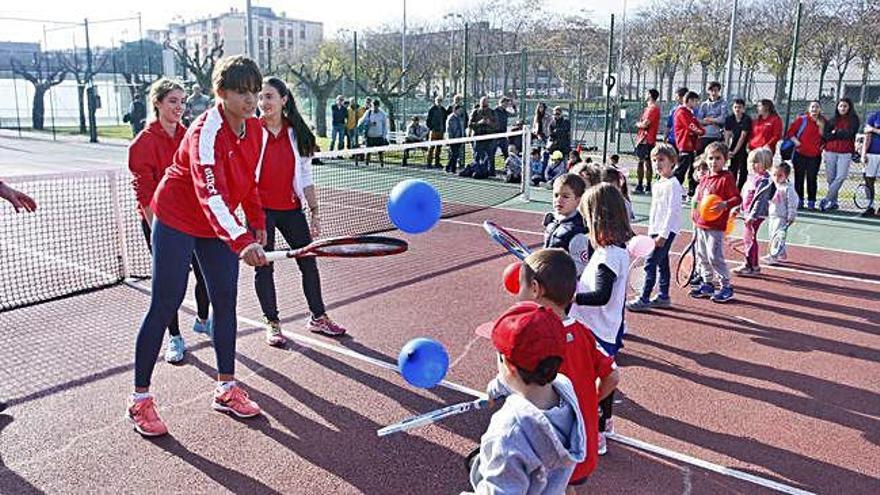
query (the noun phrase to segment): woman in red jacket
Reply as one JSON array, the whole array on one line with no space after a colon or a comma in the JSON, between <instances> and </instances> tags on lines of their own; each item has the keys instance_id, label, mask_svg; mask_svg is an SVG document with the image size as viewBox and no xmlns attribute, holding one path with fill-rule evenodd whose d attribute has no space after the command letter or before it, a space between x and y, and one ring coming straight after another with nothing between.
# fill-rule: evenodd
<instances>
[{"instance_id":1,"label":"woman in red jacket","mask_svg":"<svg viewBox=\"0 0 880 495\"><path fill-rule=\"evenodd\" d=\"M820 202L820 211L830 211L838 209L838 193L848 175L855 147L855 138L860 129L860 121L853 108L852 101L848 98L842 98L838 102L834 116L824 130L825 150L823 154L826 168L826 180L828 184L828 191L825 197Z\"/></svg>"},{"instance_id":2,"label":"woman in red jacket","mask_svg":"<svg viewBox=\"0 0 880 495\"><path fill-rule=\"evenodd\" d=\"M765 148L775 154L776 150L776 145L781 138L783 133L783 124L782 120L777 113L773 102L768 99L761 99L757 106L757 116L752 121L752 129L750 135L749 146L749 150Z\"/></svg>"},{"instance_id":3,"label":"woman in red jacket","mask_svg":"<svg viewBox=\"0 0 880 495\"><path fill-rule=\"evenodd\" d=\"M826 122L819 102L815 100L810 102L808 112L797 117L791 124L786 133L786 138L791 140L795 146L792 158L795 174L794 186L799 199L799 208L804 208L804 185L806 181L807 198L807 205L809 209L815 209L817 189L817 178L824 144L822 138Z\"/></svg>"},{"instance_id":4,"label":"woman in red jacket","mask_svg":"<svg viewBox=\"0 0 880 495\"><path fill-rule=\"evenodd\" d=\"M316 148L315 137L299 113L292 95L284 82L276 77L264 78L259 100L263 130L263 155L257 169L258 187L266 218L267 250L274 250L276 228L292 248L303 247L312 242L312 238L320 235L320 221L319 208L311 174L311 160ZM311 314L307 329L313 332L334 336L344 335L346 330L327 317L322 297L319 273L315 257L297 258L302 278L302 286ZM255 288L268 328L266 338L267 344L282 347L287 342L282 333L277 306L273 264L256 267ZM309 214L308 222L304 210L307 206Z\"/></svg>"},{"instance_id":5,"label":"woman in red jacket","mask_svg":"<svg viewBox=\"0 0 880 495\"><path fill-rule=\"evenodd\" d=\"M154 117L149 125L136 136L128 150L128 165L133 177L132 184L136 194L142 229L148 248L152 250L151 235L154 215L150 207L150 202L167 167L171 165L173 156L184 136L186 129L180 122L184 112L186 95L182 86L178 83L166 78L160 78L151 85L149 97L153 110ZM207 323L209 307L207 290L197 261L193 255L191 265L196 281L195 293L198 315L193 326L193 332L206 334L211 330ZM169 340L164 359L170 363L180 362L184 357L185 345L179 329L179 319L176 311L168 325Z\"/></svg>"},{"instance_id":6,"label":"woman in red jacket","mask_svg":"<svg viewBox=\"0 0 880 495\"><path fill-rule=\"evenodd\" d=\"M127 414L138 432L148 437L167 434L167 428L159 416L149 391L152 374L161 345L165 327L177 310L184 296L193 251L202 267L213 309L213 344L217 365L217 382L211 404L212 409L245 418L260 415L260 408L237 383L234 376L236 345L236 312L239 259L252 266L267 264L262 246L265 242L265 218L260 203L255 179L256 167L260 153L262 129L258 119L252 117L256 107L256 93L260 91L262 77L256 63L243 56L221 58L213 69L212 82L218 104L201 115L190 126L158 186L150 205L155 217L153 224L153 272L151 302L136 339L134 391ZM233 212L241 205L251 230L244 227Z\"/></svg>"}]
</instances>

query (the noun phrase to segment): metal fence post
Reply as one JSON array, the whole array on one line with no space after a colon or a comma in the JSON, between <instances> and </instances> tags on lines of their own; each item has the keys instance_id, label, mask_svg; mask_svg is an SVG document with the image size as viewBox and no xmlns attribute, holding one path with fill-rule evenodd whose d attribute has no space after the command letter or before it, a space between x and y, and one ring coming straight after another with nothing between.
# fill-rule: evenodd
<instances>
[{"instance_id":1,"label":"metal fence post","mask_svg":"<svg viewBox=\"0 0 880 495\"><path fill-rule=\"evenodd\" d=\"M800 27L803 3L798 1L796 15L795 30L790 63L790 67L789 84L787 97L785 121L785 129L787 129L790 123L792 96L796 70L798 49L800 32ZM837 91L841 91L839 87Z\"/></svg>"},{"instance_id":2,"label":"metal fence post","mask_svg":"<svg viewBox=\"0 0 880 495\"><path fill-rule=\"evenodd\" d=\"M605 82L606 90L604 116L604 133L603 156L603 164L607 162L609 138L610 110L611 102L612 76L613 50L614 28L614 14L612 14L610 23L608 49L607 78Z\"/></svg>"}]
</instances>

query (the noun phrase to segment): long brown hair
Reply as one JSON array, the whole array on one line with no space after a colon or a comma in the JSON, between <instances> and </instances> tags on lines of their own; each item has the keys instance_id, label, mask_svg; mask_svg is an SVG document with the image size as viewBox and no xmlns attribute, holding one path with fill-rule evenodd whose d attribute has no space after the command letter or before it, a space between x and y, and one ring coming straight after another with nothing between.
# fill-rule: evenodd
<instances>
[{"instance_id":1,"label":"long brown hair","mask_svg":"<svg viewBox=\"0 0 880 495\"><path fill-rule=\"evenodd\" d=\"M579 208L589 232L590 240L594 246L601 247L625 244L634 236L623 195L619 189L610 183L602 183L588 189L582 198Z\"/></svg>"},{"instance_id":2,"label":"long brown hair","mask_svg":"<svg viewBox=\"0 0 880 495\"><path fill-rule=\"evenodd\" d=\"M267 84L273 87L279 94L281 98L287 97L287 100L282 109L282 116L286 120L293 130L296 142L297 150L301 156L312 156L316 149L316 139L311 130L302 117L296 105L294 97L285 82L276 77L267 77L263 79L263 84Z\"/></svg>"},{"instance_id":3,"label":"long brown hair","mask_svg":"<svg viewBox=\"0 0 880 495\"><path fill-rule=\"evenodd\" d=\"M159 105L165 98L168 94L175 90L179 90L185 93L183 86L177 81L165 77L163 77L153 82L150 86L149 95L150 104L153 110L153 120L159 120Z\"/></svg>"}]
</instances>

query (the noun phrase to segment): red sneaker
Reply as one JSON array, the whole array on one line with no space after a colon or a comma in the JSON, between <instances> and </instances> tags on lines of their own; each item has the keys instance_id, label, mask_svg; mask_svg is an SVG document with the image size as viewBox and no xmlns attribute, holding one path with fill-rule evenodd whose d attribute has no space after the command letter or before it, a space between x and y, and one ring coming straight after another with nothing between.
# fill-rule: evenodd
<instances>
[{"instance_id":1,"label":"red sneaker","mask_svg":"<svg viewBox=\"0 0 880 495\"><path fill-rule=\"evenodd\" d=\"M310 319L308 326L308 331L315 333L319 333L331 336L340 336L346 334L346 329L335 323L326 314L317 319Z\"/></svg>"},{"instance_id":2,"label":"red sneaker","mask_svg":"<svg viewBox=\"0 0 880 495\"><path fill-rule=\"evenodd\" d=\"M139 401L134 401L127 411L127 417L133 423L135 430L143 436L152 437L164 435L168 432L167 428L157 413L155 404L152 397Z\"/></svg>"},{"instance_id":3,"label":"red sneaker","mask_svg":"<svg viewBox=\"0 0 880 495\"><path fill-rule=\"evenodd\" d=\"M247 392L238 385L236 383L223 393L219 387L212 402L212 408L217 411L230 413L235 415L240 418L250 418L261 414L261 409L254 401L250 400Z\"/></svg>"}]
</instances>

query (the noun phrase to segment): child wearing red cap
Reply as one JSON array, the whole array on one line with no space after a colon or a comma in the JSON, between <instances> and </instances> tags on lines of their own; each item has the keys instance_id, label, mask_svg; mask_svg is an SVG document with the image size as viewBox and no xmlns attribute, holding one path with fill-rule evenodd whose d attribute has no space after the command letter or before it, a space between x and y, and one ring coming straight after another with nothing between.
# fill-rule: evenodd
<instances>
[{"instance_id":1,"label":"child wearing red cap","mask_svg":"<svg viewBox=\"0 0 880 495\"><path fill-rule=\"evenodd\" d=\"M563 493L577 464L585 459L586 446L584 424L572 384L565 376L558 373L565 351L565 329L561 319L552 310L532 302L520 302L510 308L495 321L491 333L491 340L497 351L498 376L489 385L490 397L507 396L503 406L492 416L489 427L482 437L479 454L471 467L470 480L476 493Z\"/></svg>"},{"instance_id":2,"label":"child wearing red cap","mask_svg":"<svg viewBox=\"0 0 880 495\"><path fill-rule=\"evenodd\" d=\"M584 421L587 436L586 447L586 459L577 465L571 478L566 493L573 495L577 492L575 487L584 484L597 465L600 442L598 415L599 402L609 396L616 388L620 379L619 372L613 359L598 345L589 328L566 314L566 309L574 297L576 286L576 265L562 249L542 249L534 252L524 259L520 272L520 291L517 299L534 301L551 309L563 319L566 344L560 373L571 379Z\"/></svg>"}]
</instances>

